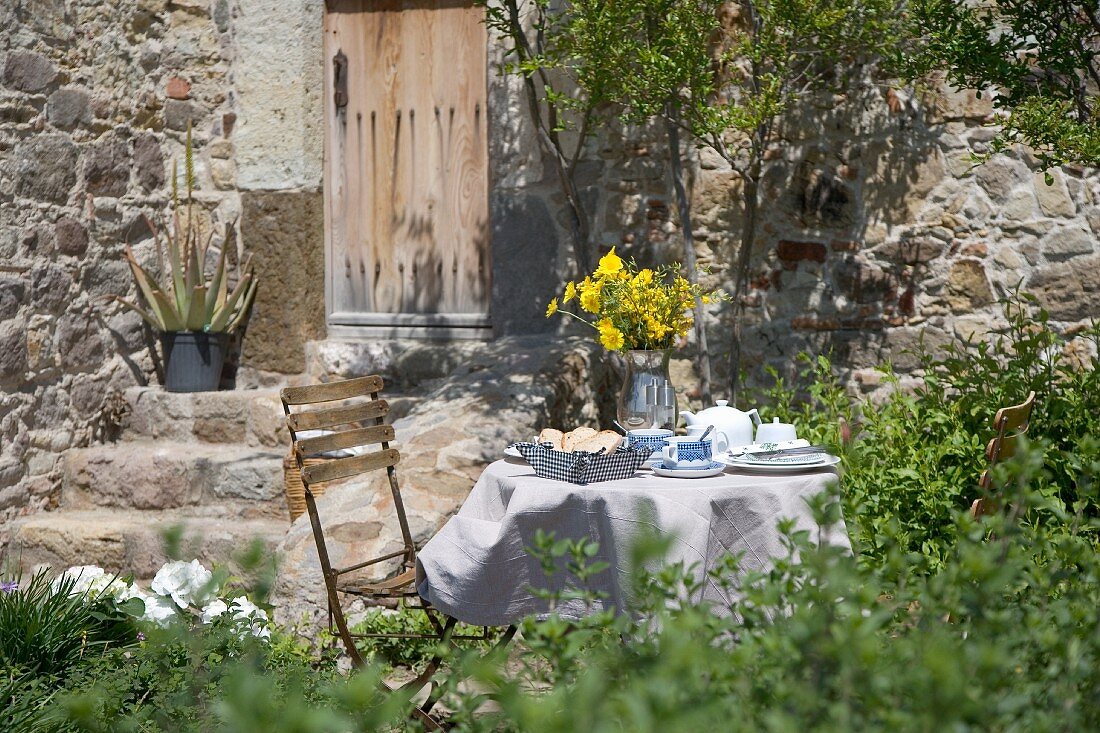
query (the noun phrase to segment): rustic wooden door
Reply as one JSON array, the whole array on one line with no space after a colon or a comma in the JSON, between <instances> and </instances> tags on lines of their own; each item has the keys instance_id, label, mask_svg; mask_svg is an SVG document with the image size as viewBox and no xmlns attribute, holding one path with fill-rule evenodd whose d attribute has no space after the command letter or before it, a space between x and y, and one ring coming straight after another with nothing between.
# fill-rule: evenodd
<instances>
[{"instance_id":1,"label":"rustic wooden door","mask_svg":"<svg viewBox=\"0 0 1100 733\"><path fill-rule=\"evenodd\" d=\"M486 109L487 38L481 9L468 0L329 0L325 23L326 82L325 87L326 130L325 183L326 213L326 296L330 329L368 335L483 335L489 324L490 283Z\"/></svg>"}]
</instances>

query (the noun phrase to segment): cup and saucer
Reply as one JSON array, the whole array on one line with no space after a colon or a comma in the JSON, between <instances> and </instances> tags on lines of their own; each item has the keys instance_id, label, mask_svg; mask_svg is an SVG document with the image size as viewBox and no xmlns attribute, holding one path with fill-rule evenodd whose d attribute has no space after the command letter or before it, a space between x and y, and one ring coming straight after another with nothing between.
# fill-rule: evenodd
<instances>
[{"instance_id":1,"label":"cup and saucer","mask_svg":"<svg viewBox=\"0 0 1100 733\"><path fill-rule=\"evenodd\" d=\"M724 465L713 460L713 439L701 440L696 437L667 437L667 444L661 451L661 462L653 466L653 473L658 476L676 478L702 478L720 475L724 469Z\"/></svg>"}]
</instances>

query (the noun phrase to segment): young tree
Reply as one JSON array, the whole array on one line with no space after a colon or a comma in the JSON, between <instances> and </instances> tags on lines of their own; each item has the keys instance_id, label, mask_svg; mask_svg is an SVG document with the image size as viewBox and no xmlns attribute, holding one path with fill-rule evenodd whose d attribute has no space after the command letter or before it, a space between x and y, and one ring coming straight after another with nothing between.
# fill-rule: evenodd
<instances>
[{"instance_id":1,"label":"young tree","mask_svg":"<svg viewBox=\"0 0 1100 733\"><path fill-rule=\"evenodd\" d=\"M695 143L712 147L741 179L742 212L739 245L733 260L733 336L729 361L730 397L735 400L739 393L745 298L757 228L765 153L786 113L816 93L844 90L853 79L859 79L894 44L898 15L894 0L654 0L573 0L568 6L569 17L557 30L570 40L561 44L572 56L558 61L569 66L592 101L623 104L625 116L632 119L665 118L672 149L678 151L680 131ZM673 154L674 182L682 219L687 219L686 251L691 250L690 213L677 154Z\"/></svg>"},{"instance_id":2,"label":"young tree","mask_svg":"<svg viewBox=\"0 0 1100 733\"><path fill-rule=\"evenodd\" d=\"M908 10L910 44L899 57L905 74L913 79L935 71L945 72L947 81L956 87L977 89L979 94L991 94L994 107L1005 113L996 120L1000 129L990 149L995 153L1020 142L1035 150L1044 170L1066 163L1100 166L1100 34L1100 8L1096 0L996 0L980 3L965 3L958 0L912 0Z\"/></svg>"},{"instance_id":3,"label":"young tree","mask_svg":"<svg viewBox=\"0 0 1100 733\"><path fill-rule=\"evenodd\" d=\"M695 78L701 73L707 78L713 77L711 50L706 42L718 28L718 0L701 0L697 3L665 0L631 0L609 3L599 0L575 0L568 5L568 15L561 30L563 37L556 62L561 66L570 68L592 104L613 106L627 123L641 124L657 117L663 121L668 144L671 179L683 237L685 274L690 282L698 283L699 276L690 201L684 179L685 157L689 152L681 145L684 101L704 98L696 96L705 79ZM696 366L700 379L700 392L705 403L712 401L712 371L702 301L697 299L694 329L697 350Z\"/></svg>"},{"instance_id":4,"label":"young tree","mask_svg":"<svg viewBox=\"0 0 1100 733\"><path fill-rule=\"evenodd\" d=\"M591 270L591 216L576 184L576 169L585 152L584 148L594 111L592 101L575 95L577 86L564 67L556 68L546 60L556 54L555 42L560 38L561 12L553 9L549 0L476 0L486 8L486 25L510 43L505 59L504 71L520 75L523 81L527 106L541 149L553 167L568 208L572 246L578 273L582 276ZM568 145L562 133L571 128L576 132L574 144Z\"/></svg>"}]
</instances>

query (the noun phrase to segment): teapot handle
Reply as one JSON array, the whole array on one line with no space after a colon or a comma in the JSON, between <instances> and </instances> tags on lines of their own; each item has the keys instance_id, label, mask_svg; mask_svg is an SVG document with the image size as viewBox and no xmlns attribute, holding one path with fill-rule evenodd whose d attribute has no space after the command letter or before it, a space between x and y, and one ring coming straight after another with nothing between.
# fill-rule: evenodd
<instances>
[{"instance_id":1,"label":"teapot handle","mask_svg":"<svg viewBox=\"0 0 1100 733\"><path fill-rule=\"evenodd\" d=\"M760 426L762 422L760 417L756 408L747 411L746 413L750 418L755 425Z\"/></svg>"}]
</instances>

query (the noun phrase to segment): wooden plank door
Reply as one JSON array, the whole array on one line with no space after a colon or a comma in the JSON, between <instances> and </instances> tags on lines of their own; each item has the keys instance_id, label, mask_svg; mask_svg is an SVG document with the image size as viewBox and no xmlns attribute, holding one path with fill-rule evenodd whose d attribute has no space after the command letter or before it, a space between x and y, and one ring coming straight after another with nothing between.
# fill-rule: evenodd
<instances>
[{"instance_id":1,"label":"wooden plank door","mask_svg":"<svg viewBox=\"0 0 1100 733\"><path fill-rule=\"evenodd\" d=\"M486 109L487 39L482 10L467 0L329 0L325 23L326 83L326 290L329 325L371 335L383 330L391 335L483 335L489 324L490 283Z\"/></svg>"}]
</instances>

